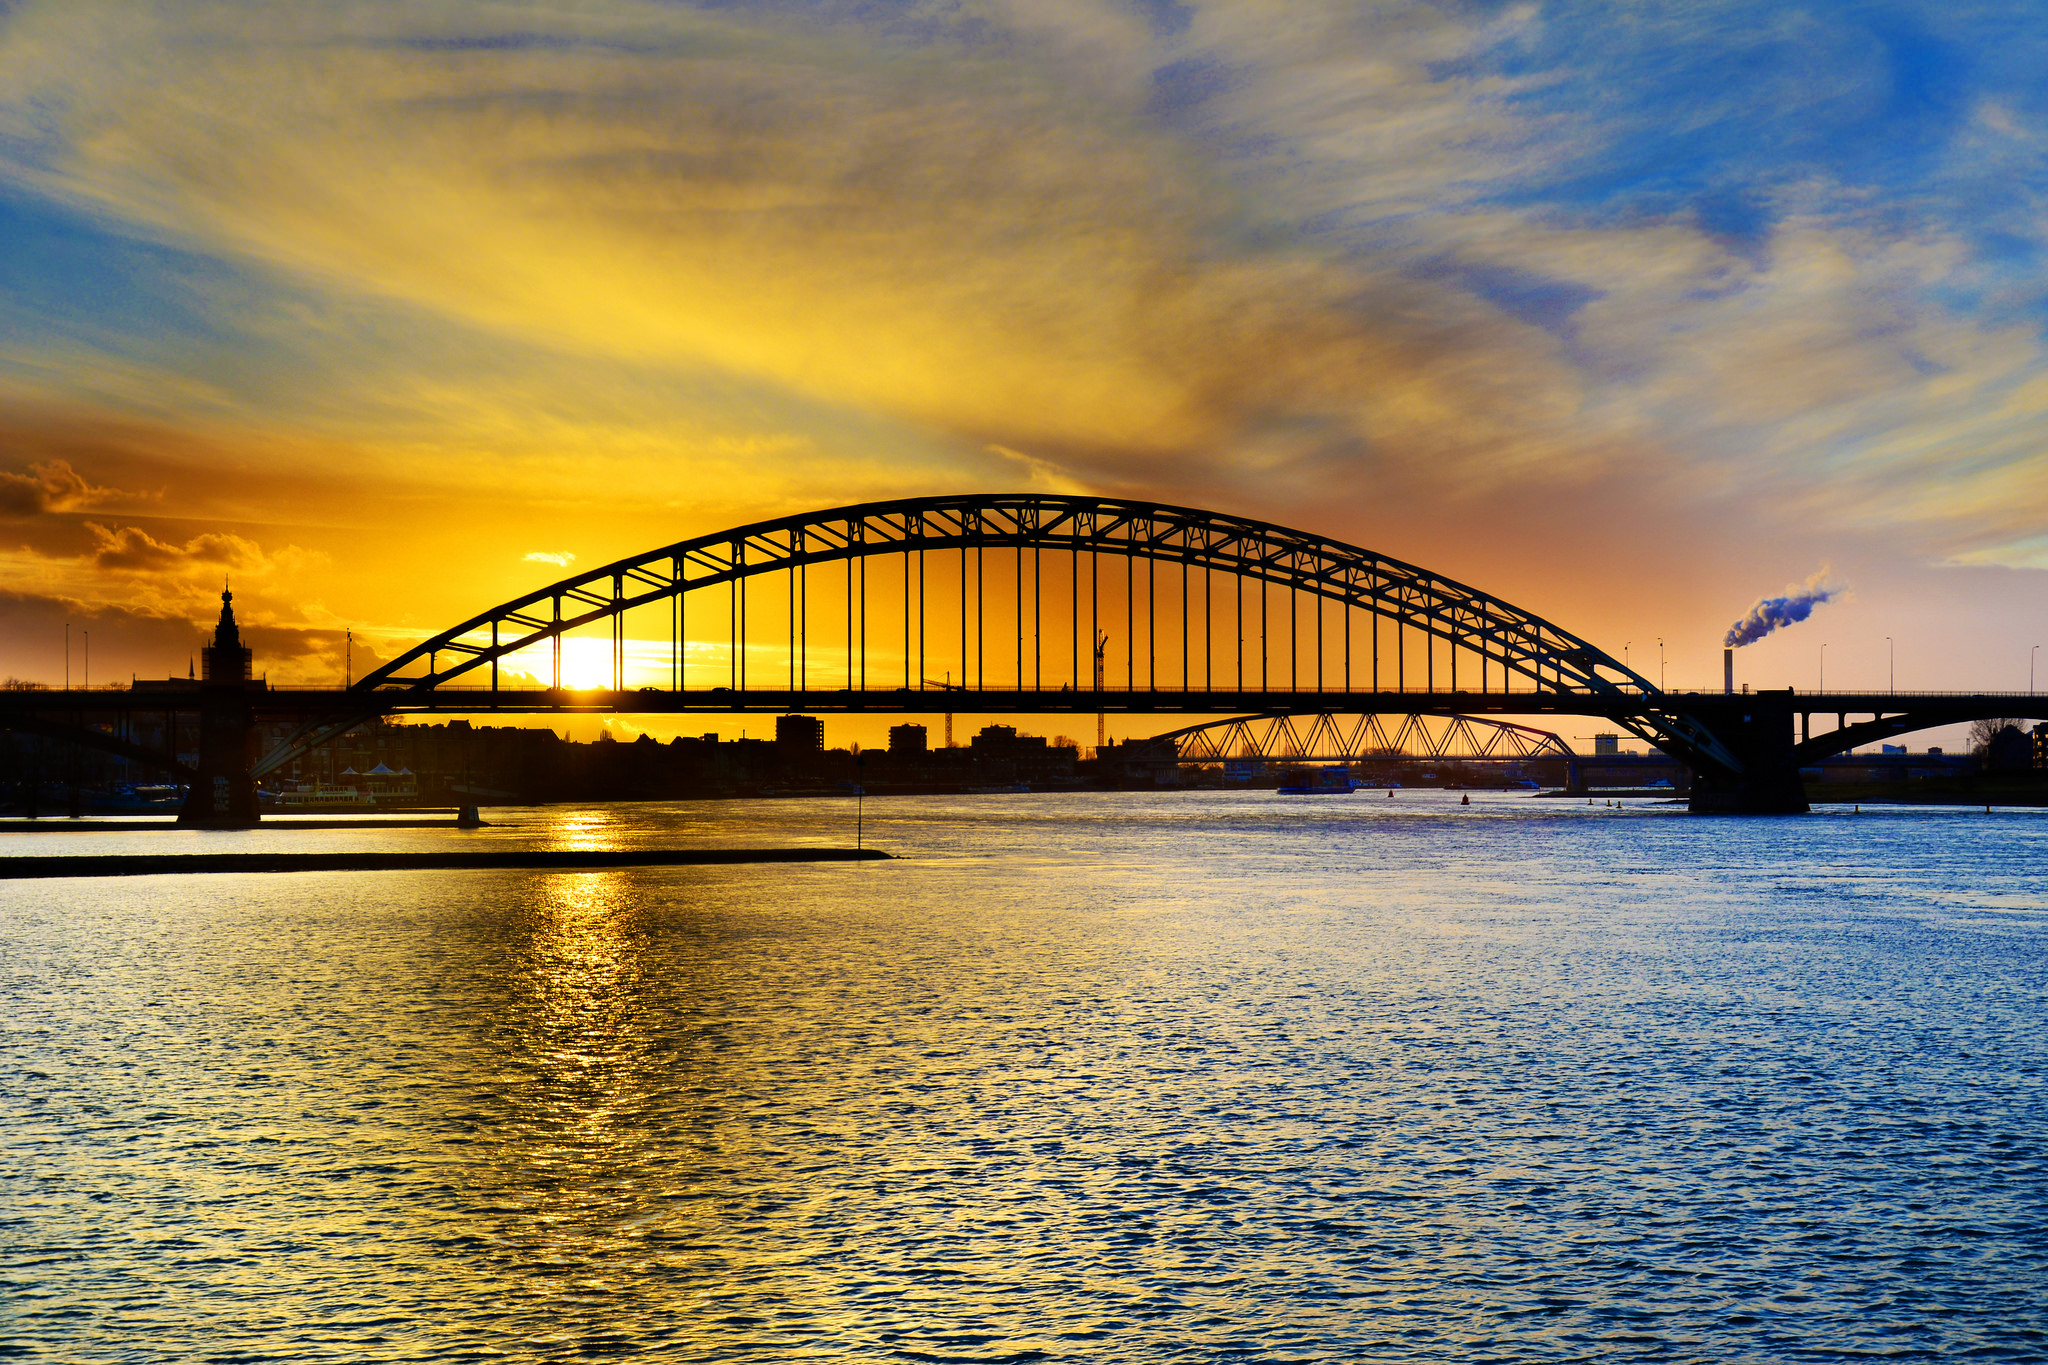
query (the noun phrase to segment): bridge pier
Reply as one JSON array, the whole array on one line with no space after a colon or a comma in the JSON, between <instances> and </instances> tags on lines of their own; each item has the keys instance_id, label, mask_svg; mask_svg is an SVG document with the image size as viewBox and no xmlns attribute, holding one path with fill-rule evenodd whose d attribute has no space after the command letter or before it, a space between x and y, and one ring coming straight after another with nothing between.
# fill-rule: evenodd
<instances>
[{"instance_id":1,"label":"bridge pier","mask_svg":"<svg viewBox=\"0 0 2048 1365\"><path fill-rule=\"evenodd\" d=\"M1695 767L1688 810L1697 814L1805 814L1810 808L1799 773L1790 692L1779 698L1763 692L1740 698L1739 707L1718 707L1697 717L1743 765L1739 772L1702 757Z\"/></svg>"},{"instance_id":2,"label":"bridge pier","mask_svg":"<svg viewBox=\"0 0 2048 1365\"><path fill-rule=\"evenodd\" d=\"M178 820L179 825L220 829L253 828L261 821L253 769L256 736L251 699L264 685L252 679L250 650L241 644L231 604L232 593L222 591L222 612L212 645L201 650L204 669L199 691L199 763Z\"/></svg>"},{"instance_id":3,"label":"bridge pier","mask_svg":"<svg viewBox=\"0 0 2048 1365\"><path fill-rule=\"evenodd\" d=\"M255 732L250 707L238 690L202 694L199 721L199 759L196 779L192 782L178 817L179 825L215 829L255 828L261 821L253 773Z\"/></svg>"}]
</instances>

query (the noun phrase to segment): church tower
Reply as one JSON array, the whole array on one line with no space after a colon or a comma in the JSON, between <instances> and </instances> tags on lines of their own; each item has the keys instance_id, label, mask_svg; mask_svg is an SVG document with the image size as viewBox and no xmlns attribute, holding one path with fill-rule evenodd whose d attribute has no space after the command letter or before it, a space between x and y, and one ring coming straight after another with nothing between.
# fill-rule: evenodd
<instances>
[{"instance_id":1,"label":"church tower","mask_svg":"<svg viewBox=\"0 0 2048 1365\"><path fill-rule=\"evenodd\" d=\"M232 592L223 587L221 612L212 645L202 649L202 680L206 685L239 687L247 685L253 679L252 650L242 644L232 606Z\"/></svg>"},{"instance_id":2,"label":"church tower","mask_svg":"<svg viewBox=\"0 0 2048 1365\"><path fill-rule=\"evenodd\" d=\"M201 650L199 754L195 779L190 783L179 824L215 828L248 828L260 823L256 785L251 772L256 736L251 707L263 685L253 680L252 650L243 644L232 606L232 593L223 587L221 612L212 643Z\"/></svg>"}]
</instances>

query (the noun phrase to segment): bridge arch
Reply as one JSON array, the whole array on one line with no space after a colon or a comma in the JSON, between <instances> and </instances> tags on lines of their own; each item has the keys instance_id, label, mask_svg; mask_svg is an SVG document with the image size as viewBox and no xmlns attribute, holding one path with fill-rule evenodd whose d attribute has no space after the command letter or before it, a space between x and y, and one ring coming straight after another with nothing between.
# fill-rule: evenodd
<instances>
[{"instance_id":1,"label":"bridge arch","mask_svg":"<svg viewBox=\"0 0 2048 1365\"><path fill-rule=\"evenodd\" d=\"M1179 762L1280 761L1334 761L1379 758L1430 761L1469 760L1558 760L1575 763L1577 757L1557 734L1492 718L1452 714L1411 713L1397 716L1372 713L1349 714L1323 711L1236 717L1188 726L1151 737L1174 745Z\"/></svg>"},{"instance_id":2,"label":"bridge arch","mask_svg":"<svg viewBox=\"0 0 2048 1365\"><path fill-rule=\"evenodd\" d=\"M1191 681L1188 571L1201 571L1207 591L1221 575L1235 595L1238 681L1244 683L1244 584L1257 585L1261 649L1267 645L1267 589L1287 589L1290 632L1299 631L1298 596L1341 609L1345 690L1362 681L1351 673L1353 616L1362 613L1393 627L1397 688L1418 674L1428 690L1464 685L1486 690L1576 691L1604 697L1655 695L1654 685L1586 640L1491 594L1361 547L1266 522L1168 504L1046 494L974 494L874 502L793 515L703 535L578 573L493 608L412 647L353 685L359 693L498 684L503 660L551 645L553 686L562 686L561 641L571 631L611 621L613 688L624 687L626 613L665 603L670 612L672 690L685 691L691 598L719 611L710 594L724 588L734 690L748 686L747 585L766 574L792 574L788 672L796 691L800 653L796 585L812 567L846 563L846 648L852 658L855 564L861 584L861 667L847 669L849 688L866 684L866 560L902 556L901 605L906 687L925 687L924 666L910 664L913 601L920 659L926 626L924 564L931 553L958 552L961 665L969 686L977 683L967 650L968 616L973 614L978 639L985 620L983 555L992 550L1016 554L1017 681L1023 683L1024 553L1033 555L1033 594L1043 592L1042 556L1071 556L1070 592L1079 603L1079 558L1125 560L1125 687L1137 691L1136 563L1148 565L1147 609L1157 608L1156 566L1180 567L1181 686ZM1073 624L1067 685L1083 691L1078 618ZM1375 623L1370 686L1381 691L1380 632ZM1324 664L1324 607L1316 605L1316 668ZM1411 669L1405 656L1411 638L1425 649L1421 668ZM1146 686L1160 688L1155 634ZM1290 634L1290 678L1302 655ZM1262 653L1259 688L1266 687L1268 653ZM977 595L976 612L967 611L970 579ZM1213 609L1203 643L1213 647Z\"/></svg>"}]
</instances>

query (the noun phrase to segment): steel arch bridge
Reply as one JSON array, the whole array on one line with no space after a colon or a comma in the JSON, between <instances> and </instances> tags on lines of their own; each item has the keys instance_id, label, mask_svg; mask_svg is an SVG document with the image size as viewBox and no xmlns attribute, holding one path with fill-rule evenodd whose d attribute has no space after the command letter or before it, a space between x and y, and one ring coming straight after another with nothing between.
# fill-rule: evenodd
<instances>
[{"instance_id":1,"label":"steel arch bridge","mask_svg":"<svg viewBox=\"0 0 2048 1365\"><path fill-rule=\"evenodd\" d=\"M1172 743L1179 763L1402 760L1433 761L1576 761L1577 757L1557 734L1508 722L1458 715L1351 715L1327 711L1304 715L1279 715L1225 719L1187 727L1155 736L1154 741Z\"/></svg>"},{"instance_id":2,"label":"steel arch bridge","mask_svg":"<svg viewBox=\"0 0 2048 1365\"><path fill-rule=\"evenodd\" d=\"M399 713L834 711L1131 714L1201 717L1322 713L1491 717L1568 714L1601 718L1692 766L1695 810L1803 811L1798 766L1872 736L2016 712L2014 694L1669 694L1583 638L1494 595L1358 546L1249 518L1160 503L1046 494L970 494L874 502L791 515L695 537L561 579L432 636L345 689L268 689L258 685L197 683L191 697L72 692L0 696L0 726L125 711L194 710L202 717L199 784L239 789L309 747L377 715ZM245 752L257 719L297 721L293 735L258 762ZM1834 731L1810 733L1814 716L1832 716ZM601 630L604 663L588 674Z\"/></svg>"},{"instance_id":3,"label":"steel arch bridge","mask_svg":"<svg viewBox=\"0 0 2048 1365\"><path fill-rule=\"evenodd\" d=\"M566 696L563 645L574 632L607 626L610 693L629 692L629 616L659 608L668 645L650 671L663 686L635 688L641 709L711 708L868 709L887 691L898 709L913 709L903 693L967 692L918 709L1232 712L1319 709L1333 693L1402 696L1373 710L1552 710L1563 697L1682 757L1739 768L1741 762L1686 710L1658 705L1659 688L1587 640L1484 591L1358 546L1262 521L1169 504L1045 494L983 494L900 499L799 514L699 536L561 579L423 641L353 685L366 714L412 707L502 709L545 674L550 695ZM1466 694L1491 701L1452 708L1442 699ZM508 687L508 662L524 674Z\"/></svg>"},{"instance_id":4,"label":"steel arch bridge","mask_svg":"<svg viewBox=\"0 0 2048 1365\"><path fill-rule=\"evenodd\" d=\"M902 499L801 514L701 536L574 575L478 615L409 649L354 685L357 691L439 689L483 673L495 689L506 659L550 647L552 686L563 686L560 641L573 630L610 622L612 689L625 688L627 613L665 604L670 612L669 687L684 692L692 681L686 641L705 619L686 610L692 596L726 618L725 685L735 692L763 682L807 692L814 667L845 688L868 688L871 629L913 691L927 684L934 637L946 631L966 687L1044 690L1047 677L1078 690L1084 685L1082 634L1072 629L1064 662L1040 646L1049 579L1068 589L1069 625L1123 624L1122 690L1214 690L1220 662L1228 691L1271 690L1283 661L1288 691L1302 691L1303 649L1310 649L1314 687L1417 683L1426 691L1466 687L1651 695L1655 686L1589 642L1489 594L1363 548L1260 521L1172 505L1054 495L1004 494ZM955 618L939 622L928 612L929 557L957 553ZM784 659L766 678L752 658L765 641L754 618L765 609L785 625ZM867 562L885 556L901 561L887 585L898 599L879 622L872 616ZM811 601L810 570L846 565L838 586L838 619L821 619ZM1235 649L1216 657L1215 580L1228 578ZM1011 590L1007 638L990 640L991 614L1003 626L1003 603L991 601L988 553L1014 555L1007 577L996 567L994 588ZM1287 592L1288 656L1275 661L1270 589ZM833 670L823 648L813 664L810 633L818 625L837 626L843 667ZM1370 660L1353 660L1352 628L1361 612L1390 629L1372 631ZM1106 558L1125 566L1122 609L1103 597L1100 564ZM787 574L783 601L748 596L755 579ZM1168 609L1169 656L1159 658L1161 591ZM1313 644L1301 641L1303 597L1313 604ZM1179 592L1157 581L1161 565L1180 570ZM1246 621L1245 586L1258 588L1254 621ZM1068 574L1046 571L1046 557L1068 556ZM1083 555L1088 556L1088 604L1081 605ZM1265 648L1247 657L1248 625ZM1205 608L1199 626L1193 615L1195 585ZM1198 636L1207 648L1199 659L1189 649ZM1137 648L1141 609L1147 647ZM1134 572L1147 565L1143 592Z\"/></svg>"}]
</instances>

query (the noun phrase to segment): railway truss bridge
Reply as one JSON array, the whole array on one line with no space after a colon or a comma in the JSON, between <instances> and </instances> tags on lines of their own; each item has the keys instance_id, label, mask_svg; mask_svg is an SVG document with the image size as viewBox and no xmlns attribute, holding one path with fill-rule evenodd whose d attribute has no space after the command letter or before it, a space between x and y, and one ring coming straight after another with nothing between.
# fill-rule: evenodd
<instances>
[{"instance_id":1,"label":"railway truss bridge","mask_svg":"<svg viewBox=\"0 0 2048 1365\"><path fill-rule=\"evenodd\" d=\"M1586 639L1484 591L1367 549L1262 521L1167 504L1047 493L918 497L803 513L693 537L561 579L434 634L346 688L269 688L231 670L187 687L0 692L0 727L56 734L152 761L191 785L184 818L197 824L252 824L257 778L370 718L398 714L777 712L1096 716L1166 718L1303 718L1309 726L1462 717L1497 736L1545 734L1503 721L1571 716L1607 721L1691 768L1691 809L1706 813L1796 813L1808 809L1798 770L1830 754L1918 729L2026 711L2025 693L1668 693ZM138 749L121 717L174 712L199 716L197 764ZM289 739L261 754L252 745L259 722L292 721Z\"/></svg>"}]
</instances>

